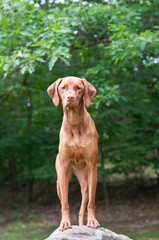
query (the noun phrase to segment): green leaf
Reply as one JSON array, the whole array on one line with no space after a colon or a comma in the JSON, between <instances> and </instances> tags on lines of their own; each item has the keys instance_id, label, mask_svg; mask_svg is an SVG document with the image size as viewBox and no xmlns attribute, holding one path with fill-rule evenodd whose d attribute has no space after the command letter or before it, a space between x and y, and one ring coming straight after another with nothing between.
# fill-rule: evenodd
<instances>
[{"instance_id":1,"label":"green leaf","mask_svg":"<svg viewBox=\"0 0 159 240\"><path fill-rule=\"evenodd\" d=\"M20 74L24 74L27 70L27 67L25 66L23 66L20 71L22 73Z\"/></svg>"},{"instance_id":2,"label":"green leaf","mask_svg":"<svg viewBox=\"0 0 159 240\"><path fill-rule=\"evenodd\" d=\"M58 58L57 56L53 55L50 60L49 63L49 70L51 71Z\"/></svg>"}]
</instances>

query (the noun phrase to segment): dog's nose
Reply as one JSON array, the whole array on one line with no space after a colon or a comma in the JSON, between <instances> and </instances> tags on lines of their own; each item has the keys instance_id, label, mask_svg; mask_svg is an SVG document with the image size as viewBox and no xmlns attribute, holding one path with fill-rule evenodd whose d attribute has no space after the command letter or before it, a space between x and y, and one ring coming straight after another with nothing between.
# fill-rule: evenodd
<instances>
[{"instance_id":1,"label":"dog's nose","mask_svg":"<svg viewBox=\"0 0 159 240\"><path fill-rule=\"evenodd\" d=\"M68 95L67 98L69 100L74 100L74 96L72 95Z\"/></svg>"}]
</instances>

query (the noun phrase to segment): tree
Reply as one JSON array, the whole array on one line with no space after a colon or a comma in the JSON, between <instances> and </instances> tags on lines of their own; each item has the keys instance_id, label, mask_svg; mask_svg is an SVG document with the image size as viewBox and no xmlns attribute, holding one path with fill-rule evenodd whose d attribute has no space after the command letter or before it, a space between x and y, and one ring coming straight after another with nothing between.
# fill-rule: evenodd
<instances>
[{"instance_id":1,"label":"tree","mask_svg":"<svg viewBox=\"0 0 159 240\"><path fill-rule=\"evenodd\" d=\"M58 78L70 75L83 76L97 88L97 95L89 110L96 123L100 138L99 143L99 156L100 160L98 164L99 174L103 176L103 183L107 176L113 173L136 174L142 176L148 166L152 166L158 175L159 160L156 154L159 150L157 138L159 122L158 112L159 70L159 61L158 57L159 51L159 30L158 26L159 14L157 1L128 1L124 0L112 1L81 1L77 2L67 1L63 3L34 1L35 2L17 0L12 2L5 0L0 3L1 14L0 41L0 74L1 78L0 87L0 102L1 122L0 131L1 135L0 146L0 166L0 181L11 179L16 190L20 181L28 181L28 197L31 201L33 184L36 179L49 179L53 176L56 176L53 163L58 149L58 136L62 114L62 108L58 109L54 108L46 92L47 87ZM155 157L151 154L155 151ZM111 167L107 167L108 162Z\"/></svg>"}]
</instances>

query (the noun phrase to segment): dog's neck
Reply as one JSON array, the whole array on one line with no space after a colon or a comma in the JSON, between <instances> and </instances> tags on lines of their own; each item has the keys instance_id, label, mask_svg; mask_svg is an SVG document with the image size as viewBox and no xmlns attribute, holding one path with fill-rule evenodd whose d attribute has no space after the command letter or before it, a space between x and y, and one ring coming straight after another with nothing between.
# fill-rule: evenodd
<instances>
[{"instance_id":1,"label":"dog's neck","mask_svg":"<svg viewBox=\"0 0 159 240\"><path fill-rule=\"evenodd\" d=\"M84 119L82 118L86 115L83 113L87 112L86 108L85 107L83 100L78 107L70 106L68 106L63 109L65 114L66 120L70 126L75 127L79 127L79 126Z\"/></svg>"},{"instance_id":2,"label":"dog's neck","mask_svg":"<svg viewBox=\"0 0 159 240\"><path fill-rule=\"evenodd\" d=\"M63 118L64 123L72 134L72 136L77 137L79 137L82 130L87 128L88 120L89 116L84 104L83 100L82 103L80 103L79 107L68 107L64 108L64 120Z\"/></svg>"}]
</instances>

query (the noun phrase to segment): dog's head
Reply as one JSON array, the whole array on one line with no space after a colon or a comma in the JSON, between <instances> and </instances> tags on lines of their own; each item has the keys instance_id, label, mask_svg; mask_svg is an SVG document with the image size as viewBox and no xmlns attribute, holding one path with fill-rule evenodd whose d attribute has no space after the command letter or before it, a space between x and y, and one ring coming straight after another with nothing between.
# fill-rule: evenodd
<instances>
[{"instance_id":1,"label":"dog's head","mask_svg":"<svg viewBox=\"0 0 159 240\"><path fill-rule=\"evenodd\" d=\"M81 102L84 101L85 104L88 108L90 105L92 100L96 93L96 89L85 79L81 79L77 77L70 76L70 77L59 78L59 79L49 86L47 90L48 94L52 99L55 106L58 106L59 104L59 95L61 99L63 107L71 106L74 107L78 107Z\"/></svg>"}]
</instances>

